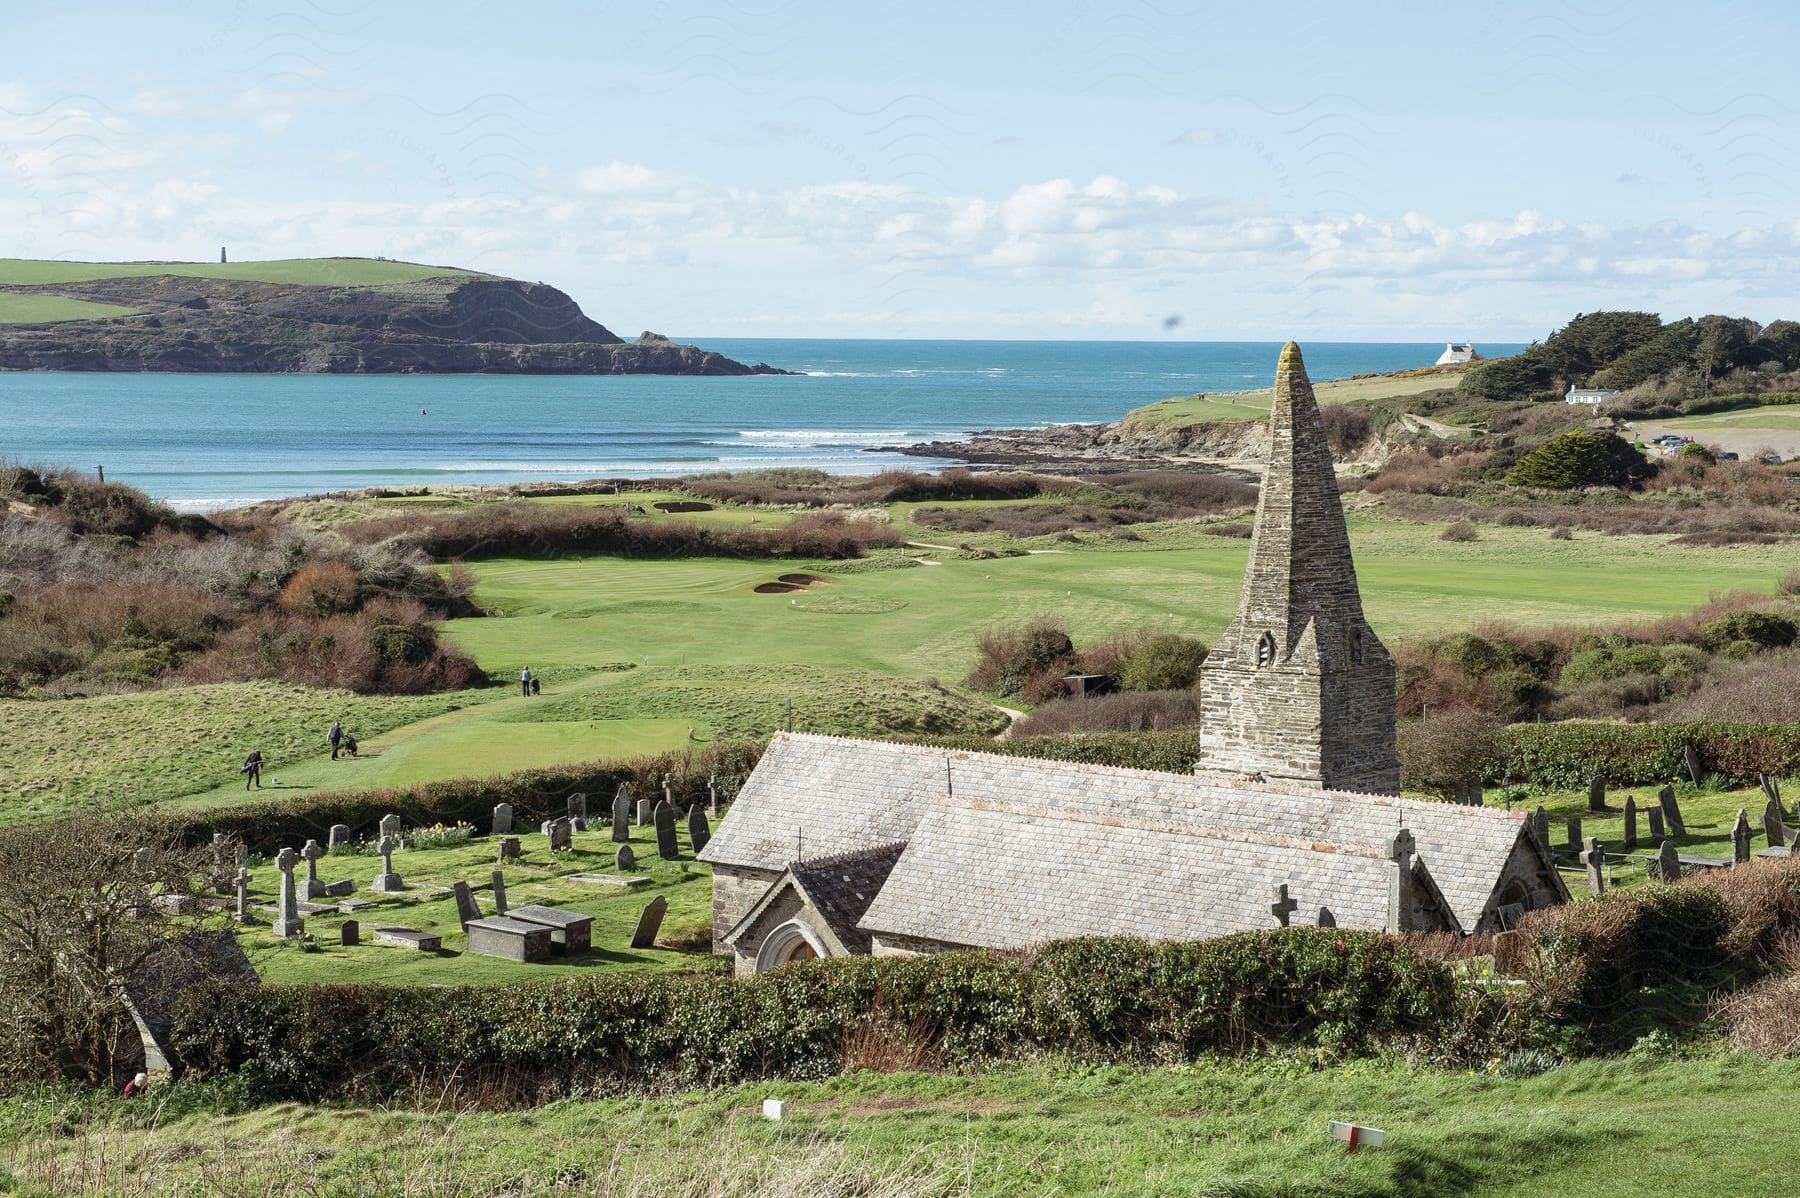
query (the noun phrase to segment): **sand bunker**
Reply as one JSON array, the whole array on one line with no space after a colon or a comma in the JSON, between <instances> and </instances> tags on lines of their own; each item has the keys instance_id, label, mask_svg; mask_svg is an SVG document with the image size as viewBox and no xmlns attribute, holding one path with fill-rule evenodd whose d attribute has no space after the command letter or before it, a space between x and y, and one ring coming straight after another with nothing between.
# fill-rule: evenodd
<instances>
[{"instance_id":1,"label":"sand bunker","mask_svg":"<svg viewBox=\"0 0 1800 1198\"><path fill-rule=\"evenodd\" d=\"M706 512L715 510L715 505L706 502L694 501L660 501L651 505L657 510L672 514L696 512Z\"/></svg>"},{"instance_id":2,"label":"sand bunker","mask_svg":"<svg viewBox=\"0 0 1800 1198\"><path fill-rule=\"evenodd\" d=\"M802 586L781 582L767 582L758 585L753 588L754 593L763 594L783 594L801 591L806 589Z\"/></svg>"},{"instance_id":3,"label":"sand bunker","mask_svg":"<svg viewBox=\"0 0 1800 1198\"><path fill-rule=\"evenodd\" d=\"M778 576L780 582L802 587L817 585L829 585L829 580L814 575L803 573L789 573Z\"/></svg>"}]
</instances>

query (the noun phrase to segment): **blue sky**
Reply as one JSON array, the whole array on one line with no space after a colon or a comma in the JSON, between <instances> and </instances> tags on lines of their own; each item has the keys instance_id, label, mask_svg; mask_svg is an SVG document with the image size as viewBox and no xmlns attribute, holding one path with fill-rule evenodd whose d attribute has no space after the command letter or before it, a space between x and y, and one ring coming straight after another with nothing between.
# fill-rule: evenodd
<instances>
[{"instance_id":1,"label":"blue sky","mask_svg":"<svg viewBox=\"0 0 1800 1198\"><path fill-rule=\"evenodd\" d=\"M8 5L0 64L0 256L75 258L255 258L352 253L462 265L558 284L622 335L648 328L686 336L1531 339L1585 309L1640 306L1672 316L1721 311L1758 317L1797 316L1797 74L1788 66L1800 12L1779 4L1741 4L1718 16L1688 5L1468 3L1261 5L1040 0L1036 3L409 4L148 0L140 5Z\"/></svg>"}]
</instances>

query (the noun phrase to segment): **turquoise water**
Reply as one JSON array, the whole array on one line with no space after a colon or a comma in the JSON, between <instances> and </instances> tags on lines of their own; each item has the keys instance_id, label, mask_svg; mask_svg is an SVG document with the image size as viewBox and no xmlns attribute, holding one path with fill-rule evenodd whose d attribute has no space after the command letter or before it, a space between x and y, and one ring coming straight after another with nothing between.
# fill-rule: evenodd
<instances>
[{"instance_id":1,"label":"turquoise water","mask_svg":"<svg viewBox=\"0 0 1800 1198\"><path fill-rule=\"evenodd\" d=\"M367 486L666 476L784 464L857 474L932 461L870 450L995 428L1110 420L1137 406L1173 395L1269 385L1279 348L1276 343L725 340L695 337L693 341L736 358L807 372L801 377L200 375L61 373L0 373L0 459L94 467L185 509L203 509L260 499ZM1443 344L1314 343L1303 347L1314 379L1429 365Z\"/></svg>"}]
</instances>

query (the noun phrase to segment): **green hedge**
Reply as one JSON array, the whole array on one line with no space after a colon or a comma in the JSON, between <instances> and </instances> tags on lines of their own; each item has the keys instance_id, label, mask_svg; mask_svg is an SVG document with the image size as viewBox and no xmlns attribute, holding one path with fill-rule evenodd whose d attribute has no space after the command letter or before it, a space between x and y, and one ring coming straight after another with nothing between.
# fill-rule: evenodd
<instances>
[{"instance_id":1,"label":"green hedge","mask_svg":"<svg viewBox=\"0 0 1800 1198\"><path fill-rule=\"evenodd\" d=\"M755 766L764 746L760 741L738 741L715 744L692 752L672 752L656 756L538 768L482 778L462 778L391 789L315 793L293 798L264 798L228 806L158 813L156 831L188 843L206 843L215 832L236 835L254 850L270 850L311 834L322 841L332 824L348 824L356 835L371 835L381 817L390 812L400 815L408 826L466 822L486 831L495 804L512 803L516 822L527 827L567 813L566 798L577 793L589 794L590 811L608 811L619 784L629 784L634 794L661 797L663 776L671 776L675 794L690 801L705 798L708 777L716 772L721 781L735 784Z\"/></svg>"},{"instance_id":2,"label":"green hedge","mask_svg":"<svg viewBox=\"0 0 1800 1198\"><path fill-rule=\"evenodd\" d=\"M1785 774L1800 772L1800 723L1762 724L1716 721L1627 724L1581 721L1515 725L1505 730L1505 767L1510 779L1548 790L1582 789L1596 773L1619 785L1656 785L1686 774L1682 748L1691 742L1698 751L1705 769L1739 783L1755 782L1758 772Z\"/></svg>"},{"instance_id":3,"label":"green hedge","mask_svg":"<svg viewBox=\"0 0 1800 1198\"><path fill-rule=\"evenodd\" d=\"M215 987L190 991L178 1005L170 1042L182 1069L199 1079L246 1072L277 1094L299 1101L398 1094L456 1070L464 1076L502 1076L534 1095L827 1076L844 1067L847 1047L871 1031L897 1037L952 1068L1056 1052L1082 1059L1149 1061L1278 1045L1302 1045L1334 1054L1361 1051L1409 1037L1452 1015L1457 999L1450 969L1382 933L1296 928L1244 933L1204 942L1150 945L1131 939L1087 939L1052 945L1036 954L962 953L910 958L857 957L804 963L749 979L614 974L480 987L332 986Z\"/></svg>"},{"instance_id":4,"label":"green hedge","mask_svg":"<svg viewBox=\"0 0 1800 1198\"><path fill-rule=\"evenodd\" d=\"M1004 740L965 736L894 738L914 743L961 750L1178 773L1192 773L1198 758L1198 736L1194 730L1103 733L1060 736L1022 737Z\"/></svg>"}]
</instances>

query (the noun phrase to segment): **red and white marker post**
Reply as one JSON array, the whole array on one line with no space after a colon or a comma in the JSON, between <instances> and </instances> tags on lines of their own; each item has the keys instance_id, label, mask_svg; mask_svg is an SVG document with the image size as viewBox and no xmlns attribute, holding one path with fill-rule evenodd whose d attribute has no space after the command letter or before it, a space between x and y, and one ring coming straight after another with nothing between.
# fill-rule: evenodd
<instances>
[{"instance_id":1,"label":"red and white marker post","mask_svg":"<svg viewBox=\"0 0 1800 1198\"><path fill-rule=\"evenodd\" d=\"M1347 1122L1333 1120L1328 1123L1329 1130L1332 1135L1347 1142L1347 1153L1356 1153L1360 1147L1380 1147L1383 1143L1385 1133L1380 1129Z\"/></svg>"}]
</instances>

